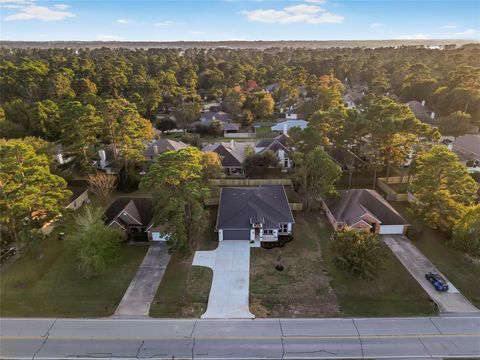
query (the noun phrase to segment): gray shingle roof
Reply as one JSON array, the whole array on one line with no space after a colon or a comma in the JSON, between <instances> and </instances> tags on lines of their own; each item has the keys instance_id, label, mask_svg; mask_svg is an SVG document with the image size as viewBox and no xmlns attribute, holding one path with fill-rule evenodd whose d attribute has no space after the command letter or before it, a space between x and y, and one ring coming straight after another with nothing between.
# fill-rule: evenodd
<instances>
[{"instance_id":1,"label":"gray shingle roof","mask_svg":"<svg viewBox=\"0 0 480 360\"><path fill-rule=\"evenodd\" d=\"M226 113L221 111L217 112L207 111L209 112L202 113L200 116L200 121L204 124L210 124L213 120L217 120L223 123L223 122L227 123L231 121L231 120L230 116Z\"/></svg>"},{"instance_id":2,"label":"gray shingle roof","mask_svg":"<svg viewBox=\"0 0 480 360\"><path fill-rule=\"evenodd\" d=\"M339 198L335 199L327 199L325 202L337 222L343 222L350 226L360 221L362 216L366 214L370 214L379 220L382 225L408 225L408 222L382 197L376 191L368 189L351 189L349 190L343 190L339 191Z\"/></svg>"},{"instance_id":3,"label":"gray shingle roof","mask_svg":"<svg viewBox=\"0 0 480 360\"><path fill-rule=\"evenodd\" d=\"M163 138L158 140L154 141L148 146L146 152L145 150L145 155L146 157L150 157L154 156L159 153L169 150L178 150L187 147L188 145L180 141L176 141L168 139ZM155 152L155 145L157 149L157 152Z\"/></svg>"},{"instance_id":4,"label":"gray shingle roof","mask_svg":"<svg viewBox=\"0 0 480 360\"><path fill-rule=\"evenodd\" d=\"M145 197L120 197L111 204L107 209L105 213L105 223L110 224L114 219L118 218L122 219L122 212L126 211L137 220L141 223L142 226L147 226L151 223L153 215L153 208L151 198ZM124 221L128 219L128 218L122 220Z\"/></svg>"},{"instance_id":5,"label":"gray shingle roof","mask_svg":"<svg viewBox=\"0 0 480 360\"><path fill-rule=\"evenodd\" d=\"M251 142L235 142L234 140L234 145L232 149L231 142L223 142L205 145L202 149L203 152L212 151L218 153L222 158L222 167L242 167L245 156L245 151L248 146L253 147Z\"/></svg>"},{"instance_id":6,"label":"gray shingle roof","mask_svg":"<svg viewBox=\"0 0 480 360\"><path fill-rule=\"evenodd\" d=\"M290 207L284 189L282 185L268 185L256 187L226 187L222 188L218 213L217 224L217 229L250 229L253 223L264 223L264 228L271 229L278 228L280 223L293 223L294 221Z\"/></svg>"},{"instance_id":7,"label":"gray shingle roof","mask_svg":"<svg viewBox=\"0 0 480 360\"><path fill-rule=\"evenodd\" d=\"M452 149L459 157L461 161L475 160L480 158L480 135L474 135L468 134L458 137L452 144Z\"/></svg>"}]
</instances>

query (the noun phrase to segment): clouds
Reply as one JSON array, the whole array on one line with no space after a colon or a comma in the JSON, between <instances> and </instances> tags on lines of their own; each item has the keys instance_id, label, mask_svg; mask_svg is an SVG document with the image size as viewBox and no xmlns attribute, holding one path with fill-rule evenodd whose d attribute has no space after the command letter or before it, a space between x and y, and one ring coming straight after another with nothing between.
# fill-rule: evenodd
<instances>
[{"instance_id":1,"label":"clouds","mask_svg":"<svg viewBox=\"0 0 480 360\"><path fill-rule=\"evenodd\" d=\"M443 28L448 29L453 29L458 27L455 25L444 25Z\"/></svg>"},{"instance_id":2,"label":"clouds","mask_svg":"<svg viewBox=\"0 0 480 360\"><path fill-rule=\"evenodd\" d=\"M175 21L167 20L166 21L162 21L154 23L155 26L163 27L167 27L175 25L182 24L180 23Z\"/></svg>"},{"instance_id":3,"label":"clouds","mask_svg":"<svg viewBox=\"0 0 480 360\"><path fill-rule=\"evenodd\" d=\"M457 37L474 38L480 37L479 36L479 32L477 29L471 28L461 32L459 32L455 34Z\"/></svg>"},{"instance_id":4,"label":"clouds","mask_svg":"<svg viewBox=\"0 0 480 360\"><path fill-rule=\"evenodd\" d=\"M12 1L2 1L2 8L16 9L16 12L5 17L5 21L33 20L54 21L63 20L67 18L75 17L76 15L66 10L70 7L65 4L56 4L50 7L37 5L33 1L17 0Z\"/></svg>"},{"instance_id":5,"label":"clouds","mask_svg":"<svg viewBox=\"0 0 480 360\"><path fill-rule=\"evenodd\" d=\"M372 23L371 22L370 27L375 28L381 27L385 25L381 23Z\"/></svg>"},{"instance_id":6,"label":"clouds","mask_svg":"<svg viewBox=\"0 0 480 360\"><path fill-rule=\"evenodd\" d=\"M290 24L297 23L305 23L315 25L325 23L340 23L344 20L343 16L331 13L316 5L304 4L297 5L289 6L280 10L272 9L260 9L249 11L243 11L242 13L246 16L249 21L268 23ZM311 0L309 2L319 3Z\"/></svg>"},{"instance_id":7,"label":"clouds","mask_svg":"<svg viewBox=\"0 0 480 360\"><path fill-rule=\"evenodd\" d=\"M395 38L395 40L426 40L430 39L430 36L426 34L420 33L412 35L403 35Z\"/></svg>"},{"instance_id":8,"label":"clouds","mask_svg":"<svg viewBox=\"0 0 480 360\"><path fill-rule=\"evenodd\" d=\"M117 19L116 22L120 24L130 24L134 22L135 21L127 19L123 18L120 18L122 19Z\"/></svg>"}]
</instances>

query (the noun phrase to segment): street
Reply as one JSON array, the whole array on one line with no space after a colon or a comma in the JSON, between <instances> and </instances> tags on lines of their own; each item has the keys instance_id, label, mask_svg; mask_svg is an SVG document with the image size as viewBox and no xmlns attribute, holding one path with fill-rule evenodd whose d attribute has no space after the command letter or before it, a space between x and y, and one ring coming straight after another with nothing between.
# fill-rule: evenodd
<instances>
[{"instance_id":1,"label":"street","mask_svg":"<svg viewBox=\"0 0 480 360\"><path fill-rule=\"evenodd\" d=\"M224 359L246 359L267 358L272 359L353 358L406 358L480 357L480 316L452 315L438 317L408 318L312 319L205 320L185 319L8 319L0 319L0 357L6 359L99 359L112 358L135 359L145 358L156 359Z\"/></svg>"}]
</instances>

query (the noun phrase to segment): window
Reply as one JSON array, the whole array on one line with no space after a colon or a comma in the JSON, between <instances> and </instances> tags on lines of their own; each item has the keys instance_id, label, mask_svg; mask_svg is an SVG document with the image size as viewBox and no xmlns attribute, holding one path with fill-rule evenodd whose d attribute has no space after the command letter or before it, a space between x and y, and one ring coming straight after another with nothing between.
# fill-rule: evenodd
<instances>
[{"instance_id":1,"label":"window","mask_svg":"<svg viewBox=\"0 0 480 360\"><path fill-rule=\"evenodd\" d=\"M288 224L286 223L282 224L280 224L280 230L278 230L282 233L287 233L288 231Z\"/></svg>"},{"instance_id":2,"label":"window","mask_svg":"<svg viewBox=\"0 0 480 360\"><path fill-rule=\"evenodd\" d=\"M265 229L263 233L265 235L273 235L273 230L271 229Z\"/></svg>"},{"instance_id":3,"label":"window","mask_svg":"<svg viewBox=\"0 0 480 360\"><path fill-rule=\"evenodd\" d=\"M285 159L284 160L284 167L288 168L289 166L289 159L287 158Z\"/></svg>"}]
</instances>

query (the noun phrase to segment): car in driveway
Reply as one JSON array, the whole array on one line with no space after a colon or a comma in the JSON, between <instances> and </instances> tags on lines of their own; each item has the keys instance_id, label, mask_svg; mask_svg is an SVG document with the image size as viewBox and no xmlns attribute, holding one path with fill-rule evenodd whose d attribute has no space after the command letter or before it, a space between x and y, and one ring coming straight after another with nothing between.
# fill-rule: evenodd
<instances>
[{"instance_id":1,"label":"car in driveway","mask_svg":"<svg viewBox=\"0 0 480 360\"><path fill-rule=\"evenodd\" d=\"M11 257L16 255L16 251L17 252L15 247L11 247L7 249L2 249L0 253L0 263L4 263L5 261Z\"/></svg>"},{"instance_id":2,"label":"car in driveway","mask_svg":"<svg viewBox=\"0 0 480 360\"><path fill-rule=\"evenodd\" d=\"M439 274L435 272L429 272L425 274L426 279L434 286L437 291L448 291L449 288L447 283L445 279Z\"/></svg>"}]
</instances>

